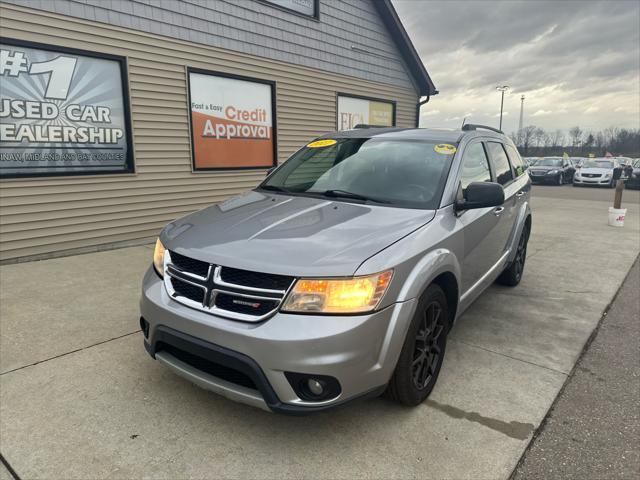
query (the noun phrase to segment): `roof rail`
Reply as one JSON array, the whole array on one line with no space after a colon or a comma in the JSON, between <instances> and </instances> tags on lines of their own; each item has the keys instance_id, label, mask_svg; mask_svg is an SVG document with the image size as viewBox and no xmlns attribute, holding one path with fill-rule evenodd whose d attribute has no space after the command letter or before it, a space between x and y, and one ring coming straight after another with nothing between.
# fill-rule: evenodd
<instances>
[{"instance_id":1,"label":"roof rail","mask_svg":"<svg viewBox=\"0 0 640 480\"><path fill-rule=\"evenodd\" d=\"M394 128L392 127L380 125L362 124L358 124L353 127L355 129L360 129L379 128Z\"/></svg>"},{"instance_id":2,"label":"roof rail","mask_svg":"<svg viewBox=\"0 0 640 480\"><path fill-rule=\"evenodd\" d=\"M504 132L496 128L484 125L476 124L465 124L462 128L463 131L471 131L479 129L484 129L496 132L497 133L504 134Z\"/></svg>"}]
</instances>

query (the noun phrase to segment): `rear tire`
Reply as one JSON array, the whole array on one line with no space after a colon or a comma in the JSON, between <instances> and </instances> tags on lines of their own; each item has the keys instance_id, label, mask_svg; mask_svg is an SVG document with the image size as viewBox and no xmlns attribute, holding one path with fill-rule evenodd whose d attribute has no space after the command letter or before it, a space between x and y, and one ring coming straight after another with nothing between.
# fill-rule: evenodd
<instances>
[{"instance_id":1,"label":"rear tire","mask_svg":"<svg viewBox=\"0 0 640 480\"><path fill-rule=\"evenodd\" d=\"M413 318L410 324L396 368L387 387L386 394L389 398L408 406L415 406L421 403L428 397L436 383L444 357L446 345L446 338L450 327L449 322L447 299L443 291L438 285L432 284L427 289L420 299Z\"/></svg>"},{"instance_id":2,"label":"rear tire","mask_svg":"<svg viewBox=\"0 0 640 480\"><path fill-rule=\"evenodd\" d=\"M498 278L497 283L507 286L517 286L520 282L524 271L529 233L529 229L527 225L525 225L518 243L515 260L506 268Z\"/></svg>"}]
</instances>

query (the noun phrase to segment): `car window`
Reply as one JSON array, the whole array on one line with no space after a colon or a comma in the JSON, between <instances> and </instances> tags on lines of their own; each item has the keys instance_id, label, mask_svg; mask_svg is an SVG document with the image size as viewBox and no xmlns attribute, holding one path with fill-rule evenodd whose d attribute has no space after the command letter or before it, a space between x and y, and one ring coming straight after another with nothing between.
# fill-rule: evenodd
<instances>
[{"instance_id":1,"label":"car window","mask_svg":"<svg viewBox=\"0 0 640 480\"><path fill-rule=\"evenodd\" d=\"M461 185L463 190L472 182L491 182L491 173L489 163L484 148L480 142L477 142L466 148L464 154L462 162Z\"/></svg>"},{"instance_id":2,"label":"car window","mask_svg":"<svg viewBox=\"0 0 640 480\"><path fill-rule=\"evenodd\" d=\"M519 154L515 147L510 145L506 145L507 152L512 165L515 171L516 177L524 174L524 165L522 159Z\"/></svg>"},{"instance_id":3,"label":"car window","mask_svg":"<svg viewBox=\"0 0 640 480\"><path fill-rule=\"evenodd\" d=\"M365 201L376 202L385 205L430 209L437 208L457 145L431 141L364 137L352 138L324 139L310 143L298 151L260 185L260 189L283 191L290 195L328 197L335 201L353 201L354 196L366 197Z\"/></svg>"},{"instance_id":4,"label":"car window","mask_svg":"<svg viewBox=\"0 0 640 480\"><path fill-rule=\"evenodd\" d=\"M486 142L496 171L496 180L500 185L505 185L513 180L513 176L508 158L501 143L493 142Z\"/></svg>"}]
</instances>

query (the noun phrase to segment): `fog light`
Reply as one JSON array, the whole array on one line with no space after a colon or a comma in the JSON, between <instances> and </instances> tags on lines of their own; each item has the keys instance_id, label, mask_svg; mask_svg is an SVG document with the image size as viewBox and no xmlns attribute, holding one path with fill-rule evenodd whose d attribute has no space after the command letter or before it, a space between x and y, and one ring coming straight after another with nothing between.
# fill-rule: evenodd
<instances>
[{"instance_id":1,"label":"fog light","mask_svg":"<svg viewBox=\"0 0 640 480\"><path fill-rule=\"evenodd\" d=\"M324 388L323 383L315 379L311 378L310 378L307 383L310 392L314 395L321 396L324 392Z\"/></svg>"}]
</instances>

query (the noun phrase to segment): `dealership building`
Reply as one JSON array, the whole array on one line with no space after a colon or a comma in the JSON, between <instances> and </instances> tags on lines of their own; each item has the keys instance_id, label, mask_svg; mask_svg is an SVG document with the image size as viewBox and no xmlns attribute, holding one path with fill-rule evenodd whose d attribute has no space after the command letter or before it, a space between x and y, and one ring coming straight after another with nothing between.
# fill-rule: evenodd
<instances>
[{"instance_id":1,"label":"dealership building","mask_svg":"<svg viewBox=\"0 0 640 480\"><path fill-rule=\"evenodd\" d=\"M175 218L257 186L268 170L320 134L364 124L416 127L421 105L437 92L389 0L0 0L0 262L7 263L144 243L153 240L163 225Z\"/></svg>"}]
</instances>

